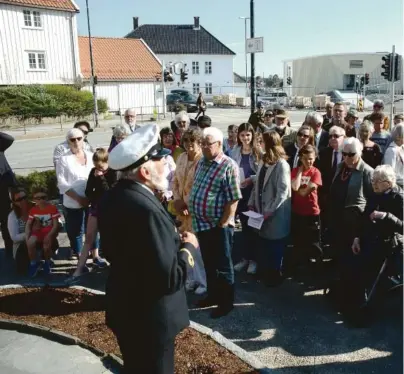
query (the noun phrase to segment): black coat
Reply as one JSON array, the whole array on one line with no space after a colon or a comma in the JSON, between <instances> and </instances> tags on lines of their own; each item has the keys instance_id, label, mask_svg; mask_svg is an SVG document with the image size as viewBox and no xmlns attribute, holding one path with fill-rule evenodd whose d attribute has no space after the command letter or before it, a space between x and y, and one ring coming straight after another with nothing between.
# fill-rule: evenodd
<instances>
[{"instance_id":1,"label":"black coat","mask_svg":"<svg viewBox=\"0 0 404 374\"><path fill-rule=\"evenodd\" d=\"M321 133L318 148L318 152L319 152L325 148L327 148L329 144L329 133L323 129Z\"/></svg>"},{"instance_id":2,"label":"black coat","mask_svg":"<svg viewBox=\"0 0 404 374\"><path fill-rule=\"evenodd\" d=\"M14 138L6 133L0 132L0 219L7 217L10 210L10 206L11 202L9 196L9 188L16 185L16 181L15 176L8 162L4 153L14 142Z\"/></svg>"},{"instance_id":3,"label":"black coat","mask_svg":"<svg viewBox=\"0 0 404 374\"><path fill-rule=\"evenodd\" d=\"M287 161L292 171L295 157L296 154L298 150L297 149L294 142L293 144L289 144L285 149L285 151L288 157L288 159ZM298 166L300 166L300 161L298 161Z\"/></svg>"},{"instance_id":4,"label":"black coat","mask_svg":"<svg viewBox=\"0 0 404 374\"><path fill-rule=\"evenodd\" d=\"M95 168L92 168L89 174L89 177L87 181L85 193L86 197L88 198L92 206L95 207L98 203L102 197L104 193L110 189L116 183L117 179L117 173L114 169L109 168L104 175L98 176L94 176Z\"/></svg>"},{"instance_id":5,"label":"black coat","mask_svg":"<svg viewBox=\"0 0 404 374\"><path fill-rule=\"evenodd\" d=\"M330 147L326 147L321 150L317 159L316 158L315 167L317 167L321 173L322 179L323 184L319 192L324 195L328 195L329 190L332 183L333 178L335 174L332 170L332 163L333 149Z\"/></svg>"},{"instance_id":6,"label":"black coat","mask_svg":"<svg viewBox=\"0 0 404 374\"><path fill-rule=\"evenodd\" d=\"M99 204L98 221L103 251L111 266L106 288L106 324L116 332L132 334L135 342L141 342L141 336L145 334L153 338L157 342L164 342L175 337L180 331L189 325L188 309L184 285L190 260L186 251L179 252L180 246L180 238L173 221L156 197L142 185L130 180L119 180L115 186L105 194ZM190 244L182 244L181 248L186 248L192 254L196 249Z\"/></svg>"}]
</instances>

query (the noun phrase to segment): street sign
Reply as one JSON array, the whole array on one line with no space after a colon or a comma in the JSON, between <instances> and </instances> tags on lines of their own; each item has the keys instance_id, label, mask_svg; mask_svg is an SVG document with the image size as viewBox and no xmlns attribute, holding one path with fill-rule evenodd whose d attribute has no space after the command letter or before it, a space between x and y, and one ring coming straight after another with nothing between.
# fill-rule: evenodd
<instances>
[{"instance_id":1,"label":"street sign","mask_svg":"<svg viewBox=\"0 0 404 374\"><path fill-rule=\"evenodd\" d=\"M260 37L256 38L251 38L247 39L246 48L246 52L249 53L259 53L264 51L264 44L263 37Z\"/></svg>"}]
</instances>

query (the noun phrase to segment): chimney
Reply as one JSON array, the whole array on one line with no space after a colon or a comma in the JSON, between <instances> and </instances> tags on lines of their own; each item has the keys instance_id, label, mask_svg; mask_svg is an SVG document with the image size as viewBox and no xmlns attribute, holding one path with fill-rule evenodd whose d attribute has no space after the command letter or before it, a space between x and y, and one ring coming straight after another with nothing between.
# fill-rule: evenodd
<instances>
[{"instance_id":1,"label":"chimney","mask_svg":"<svg viewBox=\"0 0 404 374\"><path fill-rule=\"evenodd\" d=\"M139 26L139 17L133 17L133 30L136 30Z\"/></svg>"},{"instance_id":2,"label":"chimney","mask_svg":"<svg viewBox=\"0 0 404 374\"><path fill-rule=\"evenodd\" d=\"M200 30L200 25L199 18L201 17L194 17L194 30Z\"/></svg>"}]
</instances>

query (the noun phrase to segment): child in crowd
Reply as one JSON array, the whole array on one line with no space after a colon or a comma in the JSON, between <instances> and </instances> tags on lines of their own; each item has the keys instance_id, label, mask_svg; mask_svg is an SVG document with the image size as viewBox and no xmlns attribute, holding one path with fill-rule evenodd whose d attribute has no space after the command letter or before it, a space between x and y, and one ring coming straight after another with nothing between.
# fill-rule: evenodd
<instances>
[{"instance_id":1,"label":"child in crowd","mask_svg":"<svg viewBox=\"0 0 404 374\"><path fill-rule=\"evenodd\" d=\"M98 232L97 217L97 206L103 195L107 191L116 183L117 177L117 173L108 167L108 151L103 148L98 148L93 156L93 160L94 168L91 169L87 183L85 193L90 202L90 206L87 224L85 244L81 253L77 268L72 276L68 281L70 283L76 282L82 274L90 271L86 266L86 262L90 251L96 238ZM101 268L105 267L107 265L104 259L99 256L98 249L93 249L93 264Z\"/></svg>"},{"instance_id":2,"label":"child in crowd","mask_svg":"<svg viewBox=\"0 0 404 374\"><path fill-rule=\"evenodd\" d=\"M58 218L60 217L57 207L49 202L47 190L43 188L35 188L33 191L33 198L36 205L30 209L25 231L28 254L30 259L29 272L29 277L35 277L40 269L40 263L37 259L37 253L36 251L38 243L42 245L43 253L45 261L43 267L44 275L49 275L51 271L51 265L50 261L52 254L52 250L53 244L57 236L59 228Z\"/></svg>"},{"instance_id":3,"label":"child in crowd","mask_svg":"<svg viewBox=\"0 0 404 374\"><path fill-rule=\"evenodd\" d=\"M317 190L322 184L321 174L319 170L313 166L317 155L316 148L312 145L308 144L299 149L299 159L301 166L294 168L291 173L292 201L292 235L294 243L294 251L291 264L292 270L303 261L314 257L317 261L321 261L322 253L320 242L320 207L319 209Z\"/></svg>"},{"instance_id":4,"label":"child in crowd","mask_svg":"<svg viewBox=\"0 0 404 374\"><path fill-rule=\"evenodd\" d=\"M384 125L385 127L385 115L379 111L378 113L372 113L368 119L373 123L374 131L370 140L375 143L379 145L383 154L384 154L391 141L391 137L389 131L385 130Z\"/></svg>"},{"instance_id":5,"label":"child in crowd","mask_svg":"<svg viewBox=\"0 0 404 374\"><path fill-rule=\"evenodd\" d=\"M229 156L230 153L233 148L233 147L237 146L238 129L238 125L229 125L227 130L228 134L228 138L224 139L223 144L223 150L225 154Z\"/></svg>"}]
</instances>

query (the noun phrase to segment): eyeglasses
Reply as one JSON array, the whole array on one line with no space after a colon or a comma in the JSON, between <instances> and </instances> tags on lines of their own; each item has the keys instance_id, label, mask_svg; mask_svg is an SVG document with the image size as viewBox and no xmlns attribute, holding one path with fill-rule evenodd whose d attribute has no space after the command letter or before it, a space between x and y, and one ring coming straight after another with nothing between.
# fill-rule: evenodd
<instances>
[{"instance_id":1,"label":"eyeglasses","mask_svg":"<svg viewBox=\"0 0 404 374\"><path fill-rule=\"evenodd\" d=\"M76 137L78 138L70 138L69 141L73 142L77 142L82 140L84 138L80 137Z\"/></svg>"},{"instance_id":2,"label":"eyeglasses","mask_svg":"<svg viewBox=\"0 0 404 374\"><path fill-rule=\"evenodd\" d=\"M302 137L306 139L307 139L311 136L306 134L300 133L298 133L297 136Z\"/></svg>"},{"instance_id":3,"label":"eyeglasses","mask_svg":"<svg viewBox=\"0 0 404 374\"><path fill-rule=\"evenodd\" d=\"M39 196L34 196L34 200L39 200L37 201L41 200L45 200L47 199L47 195L37 195Z\"/></svg>"},{"instance_id":4,"label":"eyeglasses","mask_svg":"<svg viewBox=\"0 0 404 374\"><path fill-rule=\"evenodd\" d=\"M207 148L212 146L216 143L218 143L218 141L217 141L210 143L206 142L202 142L202 148Z\"/></svg>"},{"instance_id":5,"label":"eyeglasses","mask_svg":"<svg viewBox=\"0 0 404 374\"><path fill-rule=\"evenodd\" d=\"M342 155L345 157L353 157L357 154L354 152L342 152Z\"/></svg>"},{"instance_id":6,"label":"eyeglasses","mask_svg":"<svg viewBox=\"0 0 404 374\"><path fill-rule=\"evenodd\" d=\"M17 202L20 202L27 199L27 196L25 195L23 196L22 196L18 198L17 198L13 201Z\"/></svg>"},{"instance_id":7,"label":"eyeglasses","mask_svg":"<svg viewBox=\"0 0 404 374\"><path fill-rule=\"evenodd\" d=\"M337 139L343 135L332 134L328 136L330 137L328 138L332 138Z\"/></svg>"}]
</instances>

